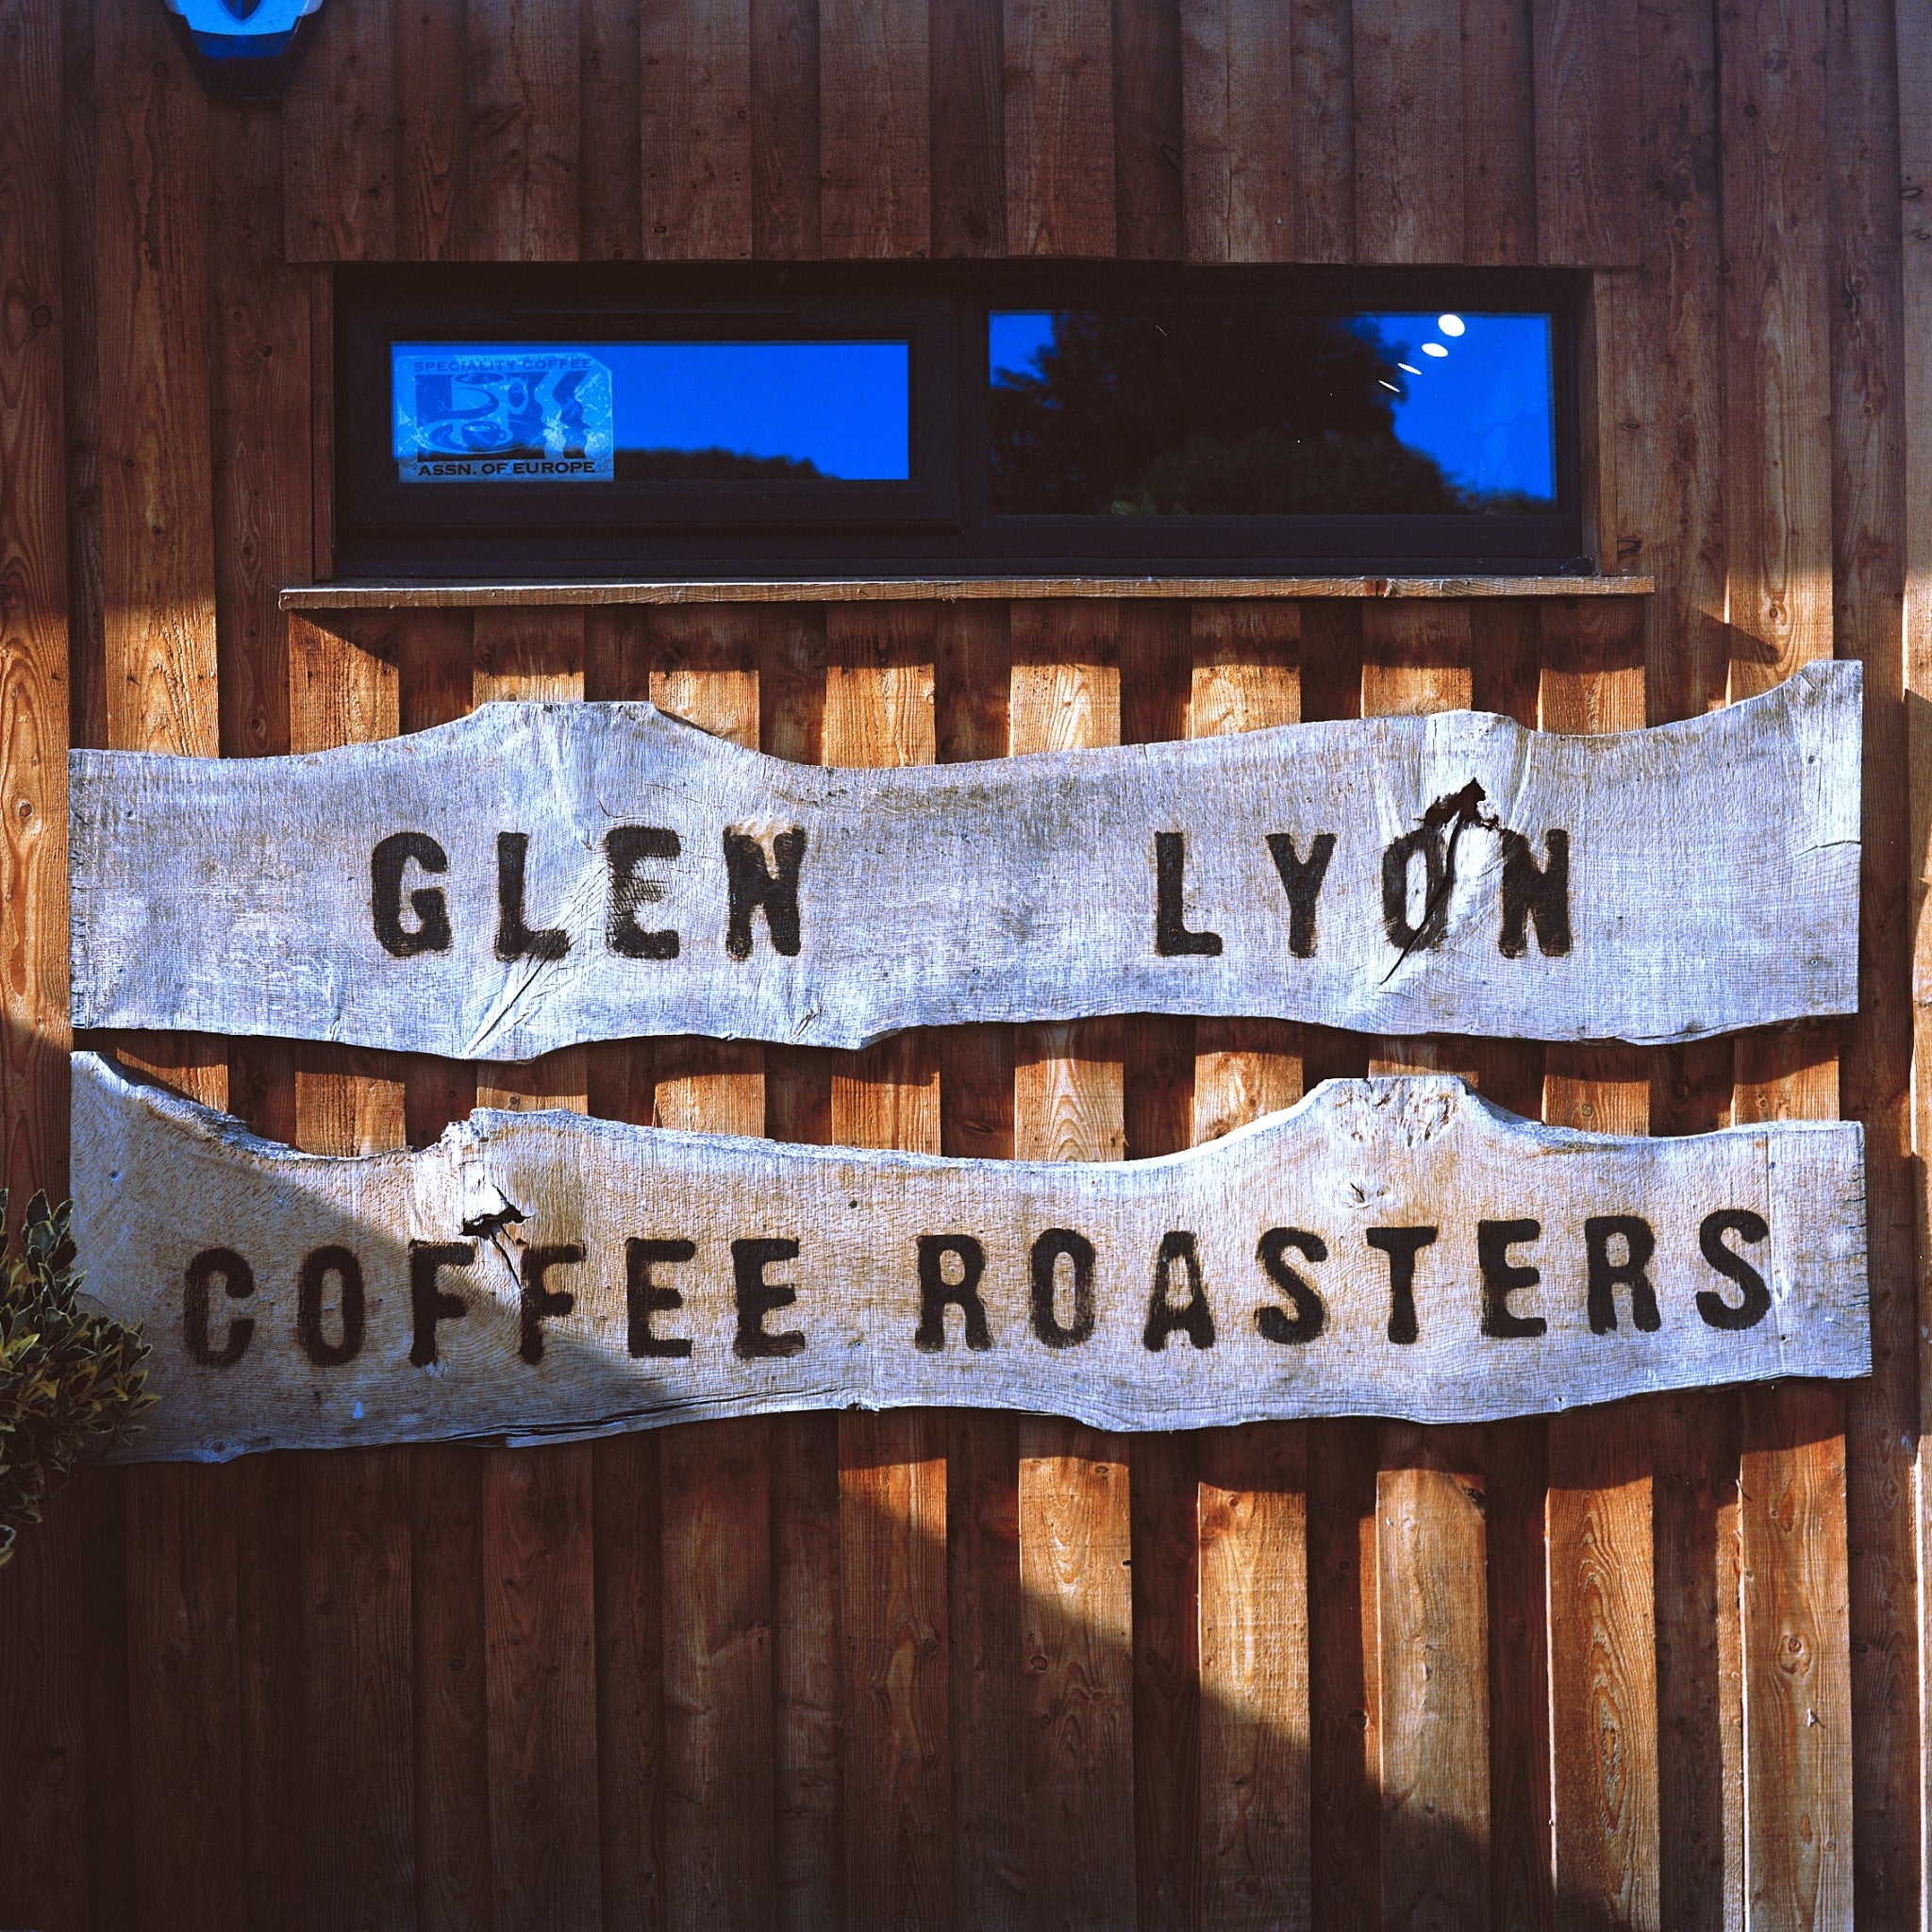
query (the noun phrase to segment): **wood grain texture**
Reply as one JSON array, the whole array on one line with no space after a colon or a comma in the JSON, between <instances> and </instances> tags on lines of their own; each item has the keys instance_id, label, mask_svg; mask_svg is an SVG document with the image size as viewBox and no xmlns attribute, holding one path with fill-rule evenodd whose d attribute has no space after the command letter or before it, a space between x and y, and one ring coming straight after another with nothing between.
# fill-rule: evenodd
<instances>
[{"instance_id":1,"label":"wood grain texture","mask_svg":"<svg viewBox=\"0 0 1932 1932\"><path fill-rule=\"evenodd\" d=\"M1299 1926L1311 1924L1307 1432L1293 1425L1263 1424L1210 1436L1204 1442L1199 1493L1201 1728L1201 1924L1204 1927Z\"/></svg>"},{"instance_id":2,"label":"wood grain texture","mask_svg":"<svg viewBox=\"0 0 1932 1932\"><path fill-rule=\"evenodd\" d=\"M760 258L816 258L822 244L822 158L821 25L817 0L751 0L750 52L752 254Z\"/></svg>"},{"instance_id":3,"label":"wood grain texture","mask_svg":"<svg viewBox=\"0 0 1932 1932\"><path fill-rule=\"evenodd\" d=\"M1462 0L1357 0L1353 12L1356 258L1366 263L1455 262L1463 258L1466 209L1462 21Z\"/></svg>"},{"instance_id":4,"label":"wood grain texture","mask_svg":"<svg viewBox=\"0 0 1932 1932\"><path fill-rule=\"evenodd\" d=\"M768 579L630 579L552 581L422 580L359 581L288 587L282 599L288 609L637 604L808 604L1099 599L1335 599L1360 600L1564 596L1642 596L1656 589L1654 579L1640 575L1458 577L1399 575L1200 577L1035 575L1024 578L898 577Z\"/></svg>"},{"instance_id":5,"label":"wood grain texture","mask_svg":"<svg viewBox=\"0 0 1932 1932\"><path fill-rule=\"evenodd\" d=\"M1276 261L1295 258L1298 242L1297 112L1283 113L1282 102L1295 102L1295 42L1273 8L1247 0L1208 0L1182 9L1183 145L1186 254L1192 261Z\"/></svg>"},{"instance_id":6,"label":"wood grain texture","mask_svg":"<svg viewBox=\"0 0 1932 1932\"><path fill-rule=\"evenodd\" d=\"M1908 836L1906 879L1906 935L1912 1009L1912 1147L1918 1153L1932 1143L1932 1101L1923 1071L1932 1043L1928 993L1932 993L1932 926L1927 918L1927 840L1932 837L1932 645L1927 642L1932 611L1932 446L1924 428L1932 408L1932 218L1927 211L1932 180L1932 19L1924 0L1902 0L1894 12L1901 187L1906 213L1901 223L1902 361L1900 390L1904 409L1902 544L1904 677L1907 726ZM1922 1432L1914 1454L1916 1540L1923 1619L1926 1581L1932 1566L1932 1511L1926 1505L1926 1445ZM1922 1643L1916 1683L1921 1790L1932 1760L1932 1661ZM1920 1176L1911 1191L1915 1251L1923 1257L1932 1237L1932 1195ZM1932 1885L1932 1824L1921 1811L1918 1845L1922 1899ZM1921 1325L1914 1357L1921 1409L1932 1373L1932 1344Z\"/></svg>"},{"instance_id":7,"label":"wood grain texture","mask_svg":"<svg viewBox=\"0 0 1932 1932\"><path fill-rule=\"evenodd\" d=\"M1731 696L1762 691L1800 664L1832 652L1830 284L1827 251L1825 36L1824 15L1807 8L1769 0L1769 5L1722 5L1718 18L1726 355L1724 430L1725 518L1730 542Z\"/></svg>"},{"instance_id":8,"label":"wood grain texture","mask_svg":"<svg viewBox=\"0 0 1932 1932\"><path fill-rule=\"evenodd\" d=\"M1538 227L1535 89L1530 9L1523 0L1464 0L1462 25L1463 66L1464 260L1487 264L1526 263L1536 258Z\"/></svg>"},{"instance_id":9,"label":"wood grain texture","mask_svg":"<svg viewBox=\"0 0 1932 1932\"><path fill-rule=\"evenodd\" d=\"M1109 0L1003 0L1004 106L1008 251L1015 255L1108 256L1116 249L1112 36Z\"/></svg>"},{"instance_id":10,"label":"wood grain texture","mask_svg":"<svg viewBox=\"0 0 1932 1932\"><path fill-rule=\"evenodd\" d=\"M1182 8L1176 0L1112 0L1112 94L1115 190L1115 254L1121 258L1178 260L1187 254L1184 204Z\"/></svg>"},{"instance_id":11,"label":"wood grain texture","mask_svg":"<svg viewBox=\"0 0 1932 1932\"><path fill-rule=\"evenodd\" d=\"M932 254L939 258L998 256L1007 248L1006 145L1003 107L1003 8L983 5L981 0L927 0L932 95L929 112Z\"/></svg>"},{"instance_id":12,"label":"wood grain texture","mask_svg":"<svg viewBox=\"0 0 1932 1932\"><path fill-rule=\"evenodd\" d=\"M1866 730L1865 841L1870 855L1861 899L1861 1008L1842 1045L1840 1085L1844 1114L1865 1123L1874 1299L1874 1377L1847 1403L1846 1443L1852 1690L1855 1914L1879 1921L1919 1910L1918 1777L1924 1724L1914 1693L1921 1592L1916 1587L1910 1446L1918 1406L1911 1189L1910 790L1893 775L1909 769L1903 546L1888 536L1906 525L1906 337L1900 289L1901 228L1891 197L1899 178L1897 45L1885 18L1848 6L1831 14L1826 81L1836 137L1829 149L1833 284L1847 295L1833 305L1834 633L1845 653L1862 658L1870 680Z\"/></svg>"},{"instance_id":13,"label":"wood grain texture","mask_svg":"<svg viewBox=\"0 0 1932 1932\"><path fill-rule=\"evenodd\" d=\"M944 1923L951 1911L953 1884L945 1544L947 1477L943 1419L916 1413L841 1418L839 1443L846 1903L859 1924ZM830 766L874 767L930 763L936 756L933 612L918 605L868 613L849 606L826 613L827 666L821 755ZM941 1145L937 1043L913 1032L832 1063L830 1124L833 1143L937 1153Z\"/></svg>"},{"instance_id":14,"label":"wood grain texture","mask_svg":"<svg viewBox=\"0 0 1932 1932\"><path fill-rule=\"evenodd\" d=\"M304 1759L303 1809L308 1821L305 1886L315 1918L402 1928L415 1921L412 1516L408 1461L396 1450L366 1449L341 1456L305 1457L298 1478L302 1526L300 1577ZM287 646L289 747L300 753L391 737L399 727L398 679L386 625L345 626L347 636L293 619ZM294 1055L292 1106L295 1144L308 1153L341 1156L373 1154L407 1145L406 1097L401 1066L384 1057L307 1046ZM349 1321L341 1275L325 1287L317 1314L325 1333Z\"/></svg>"},{"instance_id":15,"label":"wood grain texture","mask_svg":"<svg viewBox=\"0 0 1932 1932\"><path fill-rule=\"evenodd\" d=\"M1134 1923L1131 1507L1124 1446L1092 1431L1028 1419L1019 1425L1018 1522L1023 1667L1028 1679L1023 1720L1025 1895L1028 1922L1124 1927ZM1010 752L1118 743L1121 727L1120 671L1113 608L1030 603L1011 608L1008 740ZM1023 1029L1015 1046L1013 1153L1018 1158L1062 1161L1119 1158L1125 1149L1119 1027L1091 1022L1081 1027Z\"/></svg>"},{"instance_id":16,"label":"wood grain texture","mask_svg":"<svg viewBox=\"0 0 1932 1932\"><path fill-rule=\"evenodd\" d=\"M1580 5L1572 0L1537 0L1534 8L1537 255L1544 262L1598 267L1630 265L1641 260L1640 156L1640 13L1633 0Z\"/></svg>"},{"instance_id":17,"label":"wood grain texture","mask_svg":"<svg viewBox=\"0 0 1932 1932\"><path fill-rule=\"evenodd\" d=\"M641 42L636 7L628 0L582 0L578 52L578 256L585 260L636 259L641 255L642 235L641 146Z\"/></svg>"},{"instance_id":18,"label":"wood grain texture","mask_svg":"<svg viewBox=\"0 0 1932 1932\"><path fill-rule=\"evenodd\" d=\"M929 175L929 109L931 87L927 8L916 0L821 0L819 14L823 250L828 258L920 257L927 252L931 223Z\"/></svg>"},{"instance_id":19,"label":"wood grain texture","mask_svg":"<svg viewBox=\"0 0 1932 1932\"><path fill-rule=\"evenodd\" d=\"M1818 665L1758 700L1679 727L1581 737L1529 732L1496 715L1369 720L1010 760L977 768L813 774L690 730L643 707L503 706L402 748L358 747L299 762L136 759L88 751L72 755L73 1020L84 1025L192 1026L508 1060L592 1040L684 1032L850 1048L908 1026L966 1022L1058 1023L1124 1012L1273 1018L1409 1032L1453 1027L1491 1036L1662 1041L1851 1008L1856 993L1857 668ZM573 829L614 813L670 836L632 858ZM547 613L479 612L476 651L514 650ZM1653 874L1666 846L1696 889L1641 903L1630 884ZM399 825L430 841L395 874L371 872ZM1471 672L1444 660L1413 675L1468 701ZM1438 637L1387 607L1421 651L1469 639L1467 621ZM289 934L303 934L308 971L276 974ZM338 880L382 875L384 897L343 894ZM1009 945L1010 918L1025 919L1028 946ZM1405 675L1372 660L1371 685Z\"/></svg>"},{"instance_id":20,"label":"wood grain texture","mask_svg":"<svg viewBox=\"0 0 1932 1932\"><path fill-rule=\"evenodd\" d=\"M283 113L287 240L291 261L376 261L395 256L399 242L397 158L397 40L424 0L366 0L366 4L334 8L314 25L314 38L291 85Z\"/></svg>"},{"instance_id":21,"label":"wood grain texture","mask_svg":"<svg viewBox=\"0 0 1932 1932\"><path fill-rule=\"evenodd\" d=\"M643 249L647 259L740 258L751 254L753 235L751 128L752 32L748 0L720 0L717 5L683 6L673 0L656 0L641 9Z\"/></svg>"},{"instance_id":22,"label":"wood grain texture","mask_svg":"<svg viewBox=\"0 0 1932 1932\"><path fill-rule=\"evenodd\" d=\"M495 0L466 11L468 255L472 260L572 260L579 254L580 17L578 0Z\"/></svg>"},{"instance_id":23,"label":"wood grain texture","mask_svg":"<svg viewBox=\"0 0 1932 1932\"><path fill-rule=\"evenodd\" d=\"M402 259L425 261L460 260L466 258L469 182L467 90L454 81L467 71L467 9L430 0L408 0L395 13L394 82L396 104L395 249Z\"/></svg>"}]
</instances>

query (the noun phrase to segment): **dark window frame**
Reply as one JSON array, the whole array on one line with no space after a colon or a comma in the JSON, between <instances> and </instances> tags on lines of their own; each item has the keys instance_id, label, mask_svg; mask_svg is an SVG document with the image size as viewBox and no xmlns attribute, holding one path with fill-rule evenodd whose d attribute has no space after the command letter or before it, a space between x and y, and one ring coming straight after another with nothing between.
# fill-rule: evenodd
<instances>
[{"instance_id":1,"label":"dark window frame","mask_svg":"<svg viewBox=\"0 0 1932 1932\"><path fill-rule=\"evenodd\" d=\"M497 578L1084 575L1560 574L1591 570L1583 519L1579 356L1586 278L1566 271L1514 269L1192 268L1150 262L970 262L342 268L336 273L337 569L345 575ZM985 313L998 308L1074 308L1146 301L1391 310L1520 310L1552 315L1557 499L1552 510L1511 514L1235 517L1011 516L991 512ZM403 484L391 473L390 343L400 341L687 340L903 337L912 341L912 482Z\"/></svg>"}]
</instances>

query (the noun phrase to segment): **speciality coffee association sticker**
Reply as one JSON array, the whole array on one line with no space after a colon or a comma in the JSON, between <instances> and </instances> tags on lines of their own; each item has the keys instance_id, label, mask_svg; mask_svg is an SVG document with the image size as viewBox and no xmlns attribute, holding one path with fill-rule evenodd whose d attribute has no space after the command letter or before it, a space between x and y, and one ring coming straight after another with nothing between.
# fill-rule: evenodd
<instances>
[{"instance_id":1,"label":"speciality coffee association sticker","mask_svg":"<svg viewBox=\"0 0 1932 1932\"><path fill-rule=\"evenodd\" d=\"M394 453L399 479L408 482L610 480L614 474L613 393L609 366L583 350L542 347L399 348L393 354Z\"/></svg>"},{"instance_id":2,"label":"speciality coffee association sticker","mask_svg":"<svg viewBox=\"0 0 1932 1932\"><path fill-rule=\"evenodd\" d=\"M158 1405L126 1448L131 1457L218 1459L256 1449L579 1432L791 1409L945 1404L1062 1414L1111 1428L1168 1429L1348 1413L1461 1422L1541 1412L1646 1391L1790 1376L1863 1376L1870 1369L1861 1128L1855 1123L1771 1122L1698 1136L1627 1139L1552 1128L1501 1112L1452 1076L1327 1082L1291 1109L1180 1156L1128 1164L969 1160L661 1131L560 1112L475 1112L425 1149L340 1159L298 1154L82 1054L74 1062L74 1169L78 1252L91 1291L117 1316L144 1322Z\"/></svg>"}]
</instances>

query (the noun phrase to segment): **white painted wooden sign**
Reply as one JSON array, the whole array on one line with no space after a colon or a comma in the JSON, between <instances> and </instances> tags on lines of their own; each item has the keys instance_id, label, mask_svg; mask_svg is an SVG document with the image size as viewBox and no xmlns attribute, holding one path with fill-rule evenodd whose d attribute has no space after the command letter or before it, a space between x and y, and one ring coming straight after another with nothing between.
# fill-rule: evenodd
<instances>
[{"instance_id":1,"label":"white painted wooden sign","mask_svg":"<svg viewBox=\"0 0 1932 1932\"><path fill-rule=\"evenodd\" d=\"M218 761L78 751L71 763L74 1024L291 1036L470 1058L518 1059L579 1041L676 1032L849 1047L906 1026L1139 1011L1287 1017L1364 1031L1665 1041L1856 1008L1860 773L1858 666L1808 666L1764 695L1687 724L1595 738L1536 733L1472 712L1304 725L1198 741L908 770L827 770L760 758L640 706L496 706L415 737L297 758Z\"/></svg>"},{"instance_id":2,"label":"white painted wooden sign","mask_svg":"<svg viewBox=\"0 0 1932 1932\"><path fill-rule=\"evenodd\" d=\"M81 1260L97 1301L147 1325L158 1403L127 1451L138 1457L216 1459L273 1447L573 1433L774 1410L940 1404L1057 1412L1108 1427L1166 1430L1275 1417L1365 1413L1440 1421L1494 1418L1690 1385L1870 1373L1861 1132L1857 1124L1778 1122L1691 1138L1624 1139L1549 1128L1502 1113L1451 1076L1326 1082L1294 1109L1170 1159L1093 1165L961 1160L653 1131L562 1113L477 1112L428 1150L355 1158L308 1157L255 1139L236 1122L125 1079L98 1057L75 1058L75 1189Z\"/></svg>"}]
</instances>

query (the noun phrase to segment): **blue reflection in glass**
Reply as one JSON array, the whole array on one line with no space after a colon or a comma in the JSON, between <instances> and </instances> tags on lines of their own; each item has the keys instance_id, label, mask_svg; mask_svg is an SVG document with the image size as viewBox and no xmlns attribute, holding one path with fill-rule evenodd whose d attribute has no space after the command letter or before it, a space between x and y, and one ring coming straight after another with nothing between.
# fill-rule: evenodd
<instances>
[{"instance_id":1,"label":"blue reflection in glass","mask_svg":"<svg viewBox=\"0 0 1932 1932\"><path fill-rule=\"evenodd\" d=\"M1541 509L1555 506L1556 477L1552 318L1545 314L1392 312L1241 318L1151 308L1130 312L993 310L987 341L994 406L994 507L1011 511L1220 512ZM1409 471L1375 455L1376 440L1414 457Z\"/></svg>"},{"instance_id":2,"label":"blue reflection in glass","mask_svg":"<svg viewBox=\"0 0 1932 1932\"><path fill-rule=\"evenodd\" d=\"M1539 505L1555 502L1555 468L1551 325L1548 316L1456 311L1441 315L1405 313L1366 314L1355 319L1356 332L1379 344L1397 366L1399 392L1392 404L1396 433L1403 442L1434 458L1452 480L1482 497L1519 496Z\"/></svg>"},{"instance_id":3,"label":"blue reflection in glass","mask_svg":"<svg viewBox=\"0 0 1932 1932\"><path fill-rule=\"evenodd\" d=\"M506 343L397 342L392 346L393 454L405 480L802 480L905 481L911 475L909 342L903 341Z\"/></svg>"}]
</instances>

